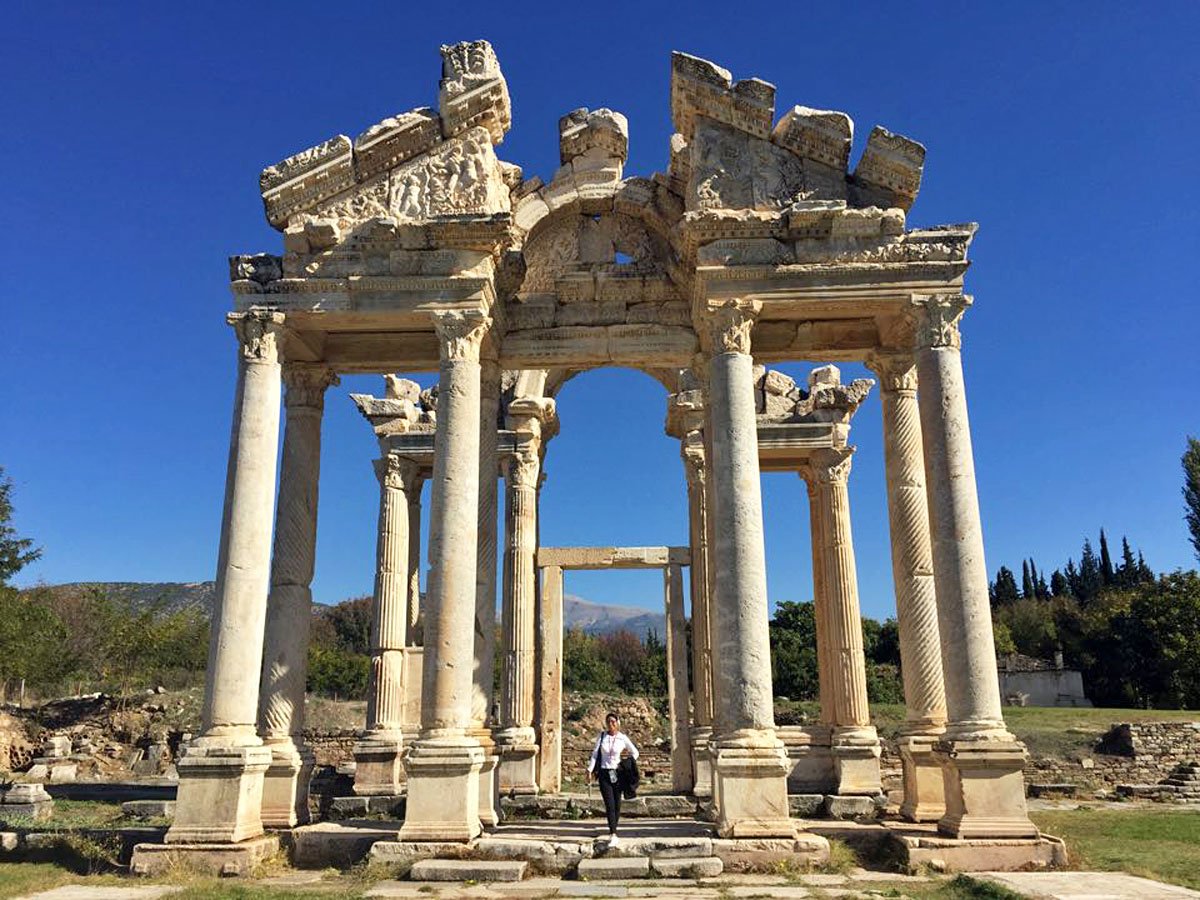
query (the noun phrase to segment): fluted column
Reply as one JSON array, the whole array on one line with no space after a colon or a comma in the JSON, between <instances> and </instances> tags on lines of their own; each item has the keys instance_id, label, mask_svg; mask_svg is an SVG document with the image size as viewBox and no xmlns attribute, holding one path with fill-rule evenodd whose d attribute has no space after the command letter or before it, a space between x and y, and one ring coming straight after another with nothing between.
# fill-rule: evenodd
<instances>
[{"instance_id":1,"label":"fluted column","mask_svg":"<svg viewBox=\"0 0 1200 900\"><path fill-rule=\"evenodd\" d=\"M485 757L477 739L470 735L474 642L469 637L474 631L477 573L477 536L479 496L480 345L492 321L482 315L457 312L441 312L433 316L440 349L440 373L430 525L430 575L424 637L421 732L405 763L408 779L406 817L400 836L402 840L470 840L480 832L479 805L479 772Z\"/></svg>"},{"instance_id":2,"label":"fluted column","mask_svg":"<svg viewBox=\"0 0 1200 900\"><path fill-rule=\"evenodd\" d=\"M354 791L360 795L396 795L400 793L403 742L402 730L404 703L406 694L404 649L407 644L410 542L410 495L420 490L419 466L416 461L391 453L373 463L380 486L376 574L372 607L371 642L371 668L367 702L366 729L354 749L356 764Z\"/></svg>"},{"instance_id":3,"label":"fluted column","mask_svg":"<svg viewBox=\"0 0 1200 900\"><path fill-rule=\"evenodd\" d=\"M970 299L961 295L928 295L913 297L920 410L948 720L944 740L935 745L935 753L945 772L946 813L939 823L939 831L958 838L1035 836L1038 831L1027 817L1023 778L1024 748L1007 730L1002 717L983 543L960 349L959 320Z\"/></svg>"},{"instance_id":4,"label":"fluted column","mask_svg":"<svg viewBox=\"0 0 1200 900\"><path fill-rule=\"evenodd\" d=\"M498 759L492 733L496 628L496 577L498 481L497 451L500 404L500 368L495 359L484 359L481 364L478 517L474 689L472 709L472 732L485 750L485 758L479 777L480 792L479 810L482 826L487 827L499 824Z\"/></svg>"},{"instance_id":5,"label":"fluted column","mask_svg":"<svg viewBox=\"0 0 1200 900\"><path fill-rule=\"evenodd\" d=\"M786 792L786 755L774 727L761 493L750 339L751 328L760 307L757 303L731 301L712 311L708 415L714 476L716 601L713 626L714 678L717 684L714 747L714 795L718 831L723 837L782 836L793 834Z\"/></svg>"},{"instance_id":6,"label":"fluted column","mask_svg":"<svg viewBox=\"0 0 1200 900\"><path fill-rule=\"evenodd\" d=\"M414 643L413 638L414 630L418 624L420 615L420 578L421 564L420 551L422 504L421 495L425 478L417 477L407 495L409 514L409 582L407 606L408 642L410 646Z\"/></svg>"},{"instance_id":7,"label":"fluted column","mask_svg":"<svg viewBox=\"0 0 1200 900\"><path fill-rule=\"evenodd\" d=\"M946 812L942 772L932 754L932 745L944 731L947 716L929 523L915 363L910 353L877 353L867 363L881 377L885 461L893 569L906 714L898 740L904 775L904 798L900 814L912 821L936 821Z\"/></svg>"},{"instance_id":8,"label":"fluted column","mask_svg":"<svg viewBox=\"0 0 1200 900\"><path fill-rule=\"evenodd\" d=\"M686 627L682 567L678 564L671 564L663 568L669 715L671 734L671 760L672 790L682 793L692 791L694 781L692 765L688 716L689 702Z\"/></svg>"},{"instance_id":9,"label":"fluted column","mask_svg":"<svg viewBox=\"0 0 1200 900\"><path fill-rule=\"evenodd\" d=\"M848 484L853 448L816 450L811 454L806 472L808 482L815 485L815 505L819 519L819 544L821 551L822 603L817 610L826 637L825 670L821 672L822 684L828 682L827 698L832 707L831 747L838 781L837 794L876 794L880 793L879 742L876 730L870 723L861 619L849 505Z\"/></svg>"},{"instance_id":10,"label":"fluted column","mask_svg":"<svg viewBox=\"0 0 1200 900\"><path fill-rule=\"evenodd\" d=\"M292 363L284 366L286 420L280 473L270 591L267 608L258 715L260 735L272 752L272 763L265 776L262 806L263 826L270 828L288 828L309 822L308 785L315 758L304 742L305 696L311 603L311 581L314 574L322 413L326 388L337 383L337 376L325 366Z\"/></svg>"},{"instance_id":11,"label":"fluted column","mask_svg":"<svg viewBox=\"0 0 1200 900\"><path fill-rule=\"evenodd\" d=\"M282 314L254 312L229 316L239 338L238 372L206 683L200 735L191 742L180 762L176 819L166 836L167 843L236 842L262 834L261 807L263 777L271 761L271 751L262 745L256 726L269 583L272 522L280 412Z\"/></svg>"},{"instance_id":12,"label":"fluted column","mask_svg":"<svg viewBox=\"0 0 1200 900\"><path fill-rule=\"evenodd\" d=\"M536 735L533 728L536 673L535 645L536 635L536 589L537 511L540 464L537 444L528 443L504 461L506 507L502 625L504 652L501 691L500 729L495 733L501 756L500 793L537 793Z\"/></svg>"},{"instance_id":13,"label":"fluted column","mask_svg":"<svg viewBox=\"0 0 1200 900\"><path fill-rule=\"evenodd\" d=\"M711 605L709 585L709 506L706 487L705 458L702 432L696 431L687 435L681 445L686 475L689 509L689 536L691 555L690 577L692 616L692 666L693 688L692 695L693 717L690 737L694 783L692 790L697 797L709 797L712 792L711 757L709 747L712 737L713 707L711 634Z\"/></svg>"}]
</instances>

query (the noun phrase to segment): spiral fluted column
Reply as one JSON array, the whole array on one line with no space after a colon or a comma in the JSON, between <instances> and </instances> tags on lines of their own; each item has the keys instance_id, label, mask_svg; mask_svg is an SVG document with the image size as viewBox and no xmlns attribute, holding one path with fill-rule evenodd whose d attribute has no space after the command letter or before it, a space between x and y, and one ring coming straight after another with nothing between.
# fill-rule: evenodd
<instances>
[{"instance_id":1,"label":"spiral fluted column","mask_svg":"<svg viewBox=\"0 0 1200 900\"><path fill-rule=\"evenodd\" d=\"M259 702L259 731L272 753L272 763L265 776L261 817L265 827L287 828L309 822L308 783L314 763L312 751L306 746L303 738L308 644L311 615L311 581L314 574L322 413L326 388L338 382L335 373L322 366L292 363L284 366L286 421L282 455Z\"/></svg>"}]
</instances>

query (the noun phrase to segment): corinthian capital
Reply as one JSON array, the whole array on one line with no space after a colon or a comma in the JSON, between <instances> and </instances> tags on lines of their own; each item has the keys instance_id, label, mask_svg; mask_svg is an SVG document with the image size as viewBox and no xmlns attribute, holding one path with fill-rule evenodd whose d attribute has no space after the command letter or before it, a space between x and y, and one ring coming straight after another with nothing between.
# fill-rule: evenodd
<instances>
[{"instance_id":1,"label":"corinthian capital","mask_svg":"<svg viewBox=\"0 0 1200 900\"><path fill-rule=\"evenodd\" d=\"M958 294L915 295L911 300L911 307L915 320L915 339L917 349L936 348L960 348L959 321L965 310L973 302L969 296Z\"/></svg>"},{"instance_id":2,"label":"corinthian capital","mask_svg":"<svg viewBox=\"0 0 1200 900\"><path fill-rule=\"evenodd\" d=\"M729 300L712 311L710 320L712 353L737 353L749 355L751 351L751 330L756 319L761 310L761 303L757 301Z\"/></svg>"},{"instance_id":3,"label":"corinthian capital","mask_svg":"<svg viewBox=\"0 0 1200 900\"><path fill-rule=\"evenodd\" d=\"M439 342L441 359L449 361L479 361L482 342L492 323L491 318L475 312L444 311L433 314L433 322Z\"/></svg>"},{"instance_id":4,"label":"corinthian capital","mask_svg":"<svg viewBox=\"0 0 1200 900\"><path fill-rule=\"evenodd\" d=\"M689 484L703 484L705 469L705 455L702 441L690 441L685 437L681 447L681 455L685 465L685 474Z\"/></svg>"},{"instance_id":5,"label":"corinthian capital","mask_svg":"<svg viewBox=\"0 0 1200 900\"><path fill-rule=\"evenodd\" d=\"M420 467L417 462L409 458L390 453L374 462L375 470L381 485L386 488L408 492L415 486L420 478Z\"/></svg>"},{"instance_id":6,"label":"corinthian capital","mask_svg":"<svg viewBox=\"0 0 1200 900\"><path fill-rule=\"evenodd\" d=\"M912 393L917 390L917 376L914 357L910 352L896 351L877 351L868 355L864 364L879 377L883 391Z\"/></svg>"},{"instance_id":7,"label":"corinthian capital","mask_svg":"<svg viewBox=\"0 0 1200 900\"><path fill-rule=\"evenodd\" d=\"M504 464L505 476L510 488L519 489L523 488L532 489L540 487L540 459L535 449L531 447L523 447L505 459Z\"/></svg>"},{"instance_id":8,"label":"corinthian capital","mask_svg":"<svg viewBox=\"0 0 1200 900\"><path fill-rule=\"evenodd\" d=\"M328 387L339 384L340 380L333 370L320 364L290 363L283 366L283 380L286 387L285 402L288 407L307 407L317 409L323 408L325 391Z\"/></svg>"},{"instance_id":9,"label":"corinthian capital","mask_svg":"<svg viewBox=\"0 0 1200 900\"><path fill-rule=\"evenodd\" d=\"M243 360L248 363L260 363L275 364L279 362L280 348L284 318L283 313L261 310L253 310L245 313L230 313L227 317L227 322L234 328L241 347Z\"/></svg>"},{"instance_id":10,"label":"corinthian capital","mask_svg":"<svg viewBox=\"0 0 1200 900\"><path fill-rule=\"evenodd\" d=\"M821 449L813 451L810 455L807 464L801 466L799 472L808 483L811 490L818 484L846 484L850 473L854 448L848 447L839 449Z\"/></svg>"}]
</instances>

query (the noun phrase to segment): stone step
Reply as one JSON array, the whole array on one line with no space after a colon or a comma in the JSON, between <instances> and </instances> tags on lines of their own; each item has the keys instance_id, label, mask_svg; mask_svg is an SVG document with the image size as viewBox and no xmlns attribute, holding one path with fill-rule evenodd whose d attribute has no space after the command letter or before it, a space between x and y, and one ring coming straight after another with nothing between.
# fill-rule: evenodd
<instances>
[{"instance_id":1,"label":"stone step","mask_svg":"<svg viewBox=\"0 0 1200 900\"><path fill-rule=\"evenodd\" d=\"M713 856L713 845L711 837L671 837L665 836L655 837L627 836L622 835L617 846L610 846L607 838L598 838L594 843L594 855L610 857L699 858Z\"/></svg>"},{"instance_id":2,"label":"stone step","mask_svg":"<svg viewBox=\"0 0 1200 900\"><path fill-rule=\"evenodd\" d=\"M650 859L650 869L654 875L666 878L685 878L692 879L716 877L722 874L724 867L722 859L715 857L656 857Z\"/></svg>"},{"instance_id":3,"label":"stone step","mask_svg":"<svg viewBox=\"0 0 1200 900\"><path fill-rule=\"evenodd\" d=\"M409 880L431 882L515 882L523 880L527 872L529 863L523 861L509 861L424 859L414 863L409 873Z\"/></svg>"},{"instance_id":4,"label":"stone step","mask_svg":"<svg viewBox=\"0 0 1200 900\"><path fill-rule=\"evenodd\" d=\"M580 879L596 880L640 878L648 877L650 873L650 861L648 857L627 857L607 856L602 858L581 860L577 872Z\"/></svg>"}]
</instances>

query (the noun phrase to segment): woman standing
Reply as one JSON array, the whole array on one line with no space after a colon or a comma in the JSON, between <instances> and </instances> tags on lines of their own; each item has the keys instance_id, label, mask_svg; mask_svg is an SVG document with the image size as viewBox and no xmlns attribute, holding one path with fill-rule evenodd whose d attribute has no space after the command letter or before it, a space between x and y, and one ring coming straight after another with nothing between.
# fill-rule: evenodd
<instances>
[{"instance_id":1,"label":"woman standing","mask_svg":"<svg viewBox=\"0 0 1200 900\"><path fill-rule=\"evenodd\" d=\"M618 782L618 768L623 751L627 751L635 761L639 756L639 751L630 739L619 728L620 721L616 712L609 712L606 717L606 729L598 738L588 763L588 781L594 777L598 779L600 793L604 801L609 831L609 847L618 846L617 828L620 814L621 788Z\"/></svg>"}]
</instances>

